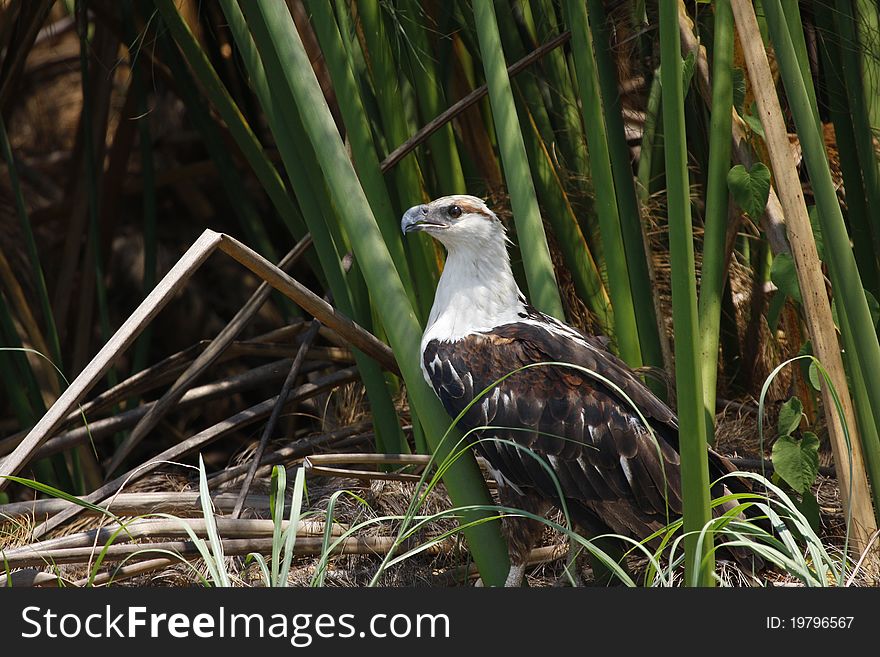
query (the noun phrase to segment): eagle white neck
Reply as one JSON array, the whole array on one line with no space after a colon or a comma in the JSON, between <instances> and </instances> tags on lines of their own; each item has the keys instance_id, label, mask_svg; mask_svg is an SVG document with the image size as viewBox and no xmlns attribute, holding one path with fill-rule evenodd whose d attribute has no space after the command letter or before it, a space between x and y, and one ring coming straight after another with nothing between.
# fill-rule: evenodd
<instances>
[{"instance_id":1,"label":"eagle white neck","mask_svg":"<svg viewBox=\"0 0 880 657\"><path fill-rule=\"evenodd\" d=\"M422 351L430 340L454 341L473 333L489 330L499 325L520 321L525 309L525 298L519 289L513 276L505 240L501 234L500 238L461 243L448 246L448 255L422 341Z\"/></svg>"}]
</instances>

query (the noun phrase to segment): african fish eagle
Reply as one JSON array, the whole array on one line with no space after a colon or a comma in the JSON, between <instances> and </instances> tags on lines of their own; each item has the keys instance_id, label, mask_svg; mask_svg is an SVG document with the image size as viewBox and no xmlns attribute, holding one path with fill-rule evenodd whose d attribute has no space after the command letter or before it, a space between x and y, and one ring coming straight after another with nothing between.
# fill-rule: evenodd
<instances>
[{"instance_id":1,"label":"african fish eagle","mask_svg":"<svg viewBox=\"0 0 880 657\"><path fill-rule=\"evenodd\" d=\"M421 343L421 369L449 414L455 418L485 389L502 380L473 404L458 423L463 431L477 430L477 448L495 470L501 504L539 514L560 503L557 486L547 468L555 474L571 519L584 533L594 536L610 532L641 540L682 514L677 417L621 360L607 350L603 339L589 336L531 307L518 287L511 270L505 227L481 199L457 194L410 208L400 222L403 233L423 231L444 244L448 254ZM521 517L507 517L503 523L512 562L506 586L519 586L522 580L528 555L542 534L543 523ZM731 463L709 449L710 480L733 471ZM589 372L597 373L617 386L637 406L653 430L657 442L621 393ZM571 363L583 369L554 365L530 367L503 378L521 367L540 362ZM712 490L713 498L731 492L718 484Z\"/></svg>"}]
</instances>

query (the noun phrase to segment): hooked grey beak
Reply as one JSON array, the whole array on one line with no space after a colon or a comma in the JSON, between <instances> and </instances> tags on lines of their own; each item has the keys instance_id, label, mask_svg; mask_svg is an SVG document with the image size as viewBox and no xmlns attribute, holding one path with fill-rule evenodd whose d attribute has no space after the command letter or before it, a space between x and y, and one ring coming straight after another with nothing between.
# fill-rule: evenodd
<instances>
[{"instance_id":1,"label":"hooked grey beak","mask_svg":"<svg viewBox=\"0 0 880 657\"><path fill-rule=\"evenodd\" d=\"M446 224L430 220L427 218L428 209L428 205L418 205L412 207L404 213L401 223L401 229L403 233L419 231L425 230L431 227L442 228L447 228Z\"/></svg>"}]
</instances>

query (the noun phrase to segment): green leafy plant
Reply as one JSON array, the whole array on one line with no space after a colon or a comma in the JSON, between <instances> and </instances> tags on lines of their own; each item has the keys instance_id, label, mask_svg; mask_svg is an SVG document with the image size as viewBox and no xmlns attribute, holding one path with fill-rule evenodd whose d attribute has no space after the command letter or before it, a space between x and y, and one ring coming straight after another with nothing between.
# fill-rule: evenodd
<instances>
[{"instance_id":1,"label":"green leafy plant","mask_svg":"<svg viewBox=\"0 0 880 657\"><path fill-rule=\"evenodd\" d=\"M819 526L819 507L811 488L819 472L819 440L815 433L799 430L804 415L802 402L797 397L792 397L782 405L778 420L778 434L772 448L772 460L774 467L774 481L782 480L787 484L800 496L798 508L810 521L816 531Z\"/></svg>"}]
</instances>

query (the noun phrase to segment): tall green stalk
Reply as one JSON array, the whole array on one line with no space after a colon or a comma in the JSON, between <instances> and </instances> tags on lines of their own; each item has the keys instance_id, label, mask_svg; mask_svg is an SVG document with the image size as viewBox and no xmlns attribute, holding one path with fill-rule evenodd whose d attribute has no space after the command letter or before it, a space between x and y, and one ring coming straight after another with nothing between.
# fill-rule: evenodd
<instances>
[{"instance_id":1,"label":"tall green stalk","mask_svg":"<svg viewBox=\"0 0 880 657\"><path fill-rule=\"evenodd\" d=\"M353 266L347 278L341 265L341 255L336 245L343 237L331 234L330 227L337 225L338 221L319 170L316 157L307 138L292 97L282 83L270 86L267 72L275 79L283 82L283 68L277 58L266 59L264 67L239 6L232 0L221 0L221 5L251 78L253 86L266 114L287 171L292 188L301 207L336 306L369 330L372 322L362 281L358 280L359 267ZM399 425L399 421L382 372L377 364L358 350L352 351L370 402L378 450L399 453L408 452L408 447Z\"/></svg>"},{"instance_id":2,"label":"tall green stalk","mask_svg":"<svg viewBox=\"0 0 880 657\"><path fill-rule=\"evenodd\" d=\"M588 176L589 170L585 138L579 112L575 89L567 65L564 50L559 48L548 53L543 62L556 114L550 117L556 120L561 128L557 130L557 137L566 167L578 177ZM542 40L546 41L558 34L560 30L552 0L538 0L535 5L539 26L543 26Z\"/></svg>"},{"instance_id":3,"label":"tall green stalk","mask_svg":"<svg viewBox=\"0 0 880 657\"><path fill-rule=\"evenodd\" d=\"M713 436L715 410L722 297L725 283L726 241L729 205L727 175L730 167L733 96L733 81L732 76L734 31L730 0L718 0L714 5L714 27L712 77L712 100L703 251L699 304L701 373L707 431Z\"/></svg>"},{"instance_id":4,"label":"tall green stalk","mask_svg":"<svg viewBox=\"0 0 880 657\"><path fill-rule=\"evenodd\" d=\"M880 251L880 220L875 213L880 205L880 177L875 146L875 135L872 128L867 99L863 82L863 58L859 50L852 3L838 0L835 7L833 24L836 28L836 38L839 44L838 50L847 98L847 108L850 115L856 155L861 169L867 206L874 211L867 214L868 225L872 238L875 255ZM880 292L880 281L866 279L867 287L873 291ZM864 58L880 56L877 52Z\"/></svg>"},{"instance_id":5,"label":"tall green stalk","mask_svg":"<svg viewBox=\"0 0 880 657\"><path fill-rule=\"evenodd\" d=\"M245 3L244 7L251 29L260 28L255 34L256 44L264 61L274 60L278 66L283 62L284 77L273 80L275 86L285 86L291 93L331 195L337 200L339 215L348 233L357 236L352 245L374 300L375 309L386 327L391 345L398 359L413 409L423 421L429 443L442 460L454 445L448 440L440 440L450 420L439 401L424 381L419 364L421 328L378 227L377 223L329 110L299 35L285 4L269 0ZM506 546L495 523L482 523L466 528L464 532L483 579L489 586L503 583L509 568ZM444 477L454 506L491 503L481 474L474 458L469 455L458 460ZM476 521L487 516L483 513L467 513L464 521Z\"/></svg>"},{"instance_id":6,"label":"tall green stalk","mask_svg":"<svg viewBox=\"0 0 880 657\"><path fill-rule=\"evenodd\" d=\"M349 59L330 5L322 0L308 2L313 22L337 95L345 99L339 106L351 146L353 161L365 192L376 215L380 220L380 230L409 296L413 303L417 303L410 266L407 261L396 215L381 169L368 118L356 80L349 64ZM412 204L417 203L417 197L412 197Z\"/></svg>"},{"instance_id":7,"label":"tall green stalk","mask_svg":"<svg viewBox=\"0 0 880 657\"><path fill-rule=\"evenodd\" d=\"M642 363L661 368L664 364L654 300L655 291L652 286L648 260L651 256L649 244L644 238L639 204L632 169L630 150L627 142L620 99L617 67L611 56L610 48L598 47L594 52L602 106L607 127L606 131L611 168L618 207L618 212L631 293L636 311L636 325L640 346ZM589 24L595 37L594 42L602 44L609 43L611 38L607 23L607 18L602 0L587 0Z\"/></svg>"},{"instance_id":8,"label":"tall green stalk","mask_svg":"<svg viewBox=\"0 0 880 657\"><path fill-rule=\"evenodd\" d=\"M605 117L602 104L598 73L586 8L583 3L567 3L568 19L572 34L572 53L575 65L578 87L582 102L583 122L588 144L590 168L595 194L595 205L599 220L603 253L607 270L608 286L615 318L614 333L620 356L633 367L643 365L635 307L621 225L617 195L611 163Z\"/></svg>"},{"instance_id":9,"label":"tall green stalk","mask_svg":"<svg viewBox=\"0 0 880 657\"><path fill-rule=\"evenodd\" d=\"M874 247L874 243L866 193L856 143L853 118L850 112L845 81L842 74L843 66L841 61L839 40L830 33L820 40L820 50L829 114L835 128L835 139L839 156L841 174L846 192L846 211L854 255L863 284L876 298L880 298L880 273L877 251ZM813 4L816 20L824 25L834 25L834 12L825 0L817 0Z\"/></svg>"},{"instance_id":10,"label":"tall green stalk","mask_svg":"<svg viewBox=\"0 0 880 657\"><path fill-rule=\"evenodd\" d=\"M802 148L803 158L809 174L818 211L833 290L839 305L844 305L847 328L842 332L849 362L857 361L866 375L862 377L875 426L880 415L880 380L871 374L880 371L880 347L836 193L825 152L823 139L817 129L809 103L809 98L798 66L794 47L784 21L780 0L763 0L765 16ZM870 478L875 510L880 504L880 444L874 440L866 440L867 432L862 432L863 449Z\"/></svg>"},{"instance_id":11,"label":"tall green stalk","mask_svg":"<svg viewBox=\"0 0 880 657\"><path fill-rule=\"evenodd\" d=\"M398 64L395 59L384 21L381 3L377 0L358 0L357 7L366 46L370 72L378 109L378 119L382 126L389 151L406 141L413 132L407 120L407 113L401 109L408 99ZM437 263L435 245L427 235L418 235L410 242L411 272L418 296L416 309L421 319L426 319L431 306L439 274ZM400 241L397 217L405 209L423 201L422 173L415 154L411 153L397 164L389 174L394 183L397 200L397 209L401 211L388 217L378 216L380 224L392 225L397 234L396 239Z\"/></svg>"},{"instance_id":12,"label":"tall green stalk","mask_svg":"<svg viewBox=\"0 0 880 657\"><path fill-rule=\"evenodd\" d=\"M522 255L531 301L539 310L558 318L564 318L564 312L555 277L524 143L518 120L493 3L486 1L474 3L473 8L480 48L482 56L502 162L516 227L516 231Z\"/></svg>"},{"instance_id":13,"label":"tall green stalk","mask_svg":"<svg viewBox=\"0 0 880 657\"><path fill-rule=\"evenodd\" d=\"M428 31L419 18L424 10L416 0L406 0L403 4L408 21L406 32L410 45L407 52L409 65L410 79L416 91L416 97L423 123L429 121L446 109L445 95L441 78L441 71L431 55ZM468 193L458 149L451 123L447 123L429 138L428 143L440 193L435 195L460 194Z\"/></svg>"},{"instance_id":14,"label":"tall green stalk","mask_svg":"<svg viewBox=\"0 0 880 657\"><path fill-rule=\"evenodd\" d=\"M704 401L700 367L694 258L684 117L684 96L677 2L660 3L661 75L667 187L667 199L672 290L673 322L675 333L675 371L681 464L686 581L691 584L713 586L714 557L711 534L707 535L702 547L702 553L698 553L698 534L711 519Z\"/></svg>"},{"instance_id":15,"label":"tall green stalk","mask_svg":"<svg viewBox=\"0 0 880 657\"><path fill-rule=\"evenodd\" d=\"M534 175L536 187L543 205L547 210L548 219L577 293L597 317L600 324L607 332L613 325L613 313L601 274L581 230L561 180L555 169L546 145L542 140L538 129L525 107L522 124L532 127L523 134Z\"/></svg>"}]
</instances>

